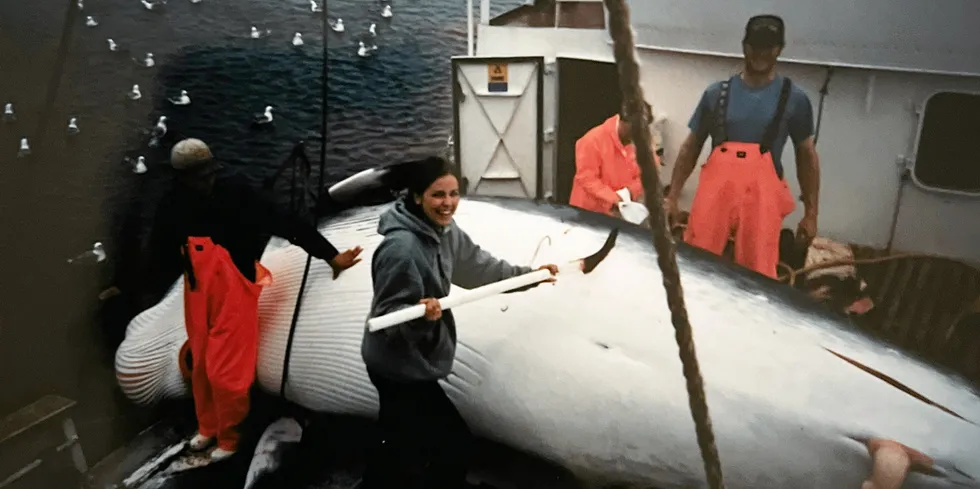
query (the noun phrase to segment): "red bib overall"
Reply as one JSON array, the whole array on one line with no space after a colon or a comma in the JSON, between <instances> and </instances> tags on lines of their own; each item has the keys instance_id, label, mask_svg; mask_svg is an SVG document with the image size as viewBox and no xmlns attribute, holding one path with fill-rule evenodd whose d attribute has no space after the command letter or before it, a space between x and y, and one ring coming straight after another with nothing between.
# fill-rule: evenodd
<instances>
[{"instance_id":1,"label":"red bib overall","mask_svg":"<svg viewBox=\"0 0 980 489\"><path fill-rule=\"evenodd\" d=\"M772 278L777 278L777 266L779 258L779 236L784 218L795 209L795 202L785 181L777 175L770 149L777 132L789 94L790 83L788 77L784 82L778 107L761 143L728 142L724 131L729 83L723 82L717 114L722 143L715 147L703 166L684 237L687 243L721 255L733 233L735 262Z\"/></svg>"},{"instance_id":2,"label":"red bib overall","mask_svg":"<svg viewBox=\"0 0 980 489\"><path fill-rule=\"evenodd\" d=\"M217 438L218 447L231 451L236 450L239 437L236 427L243 421L249 410L249 390L255 378L258 335L258 300L262 286L271 284L271 273L256 262L256 283L251 282L239 272L226 249L213 243L210 238L190 237L183 250L185 266L189 265L191 273L185 272L184 303L185 307L185 322L192 359L191 382L200 435Z\"/></svg>"}]
</instances>

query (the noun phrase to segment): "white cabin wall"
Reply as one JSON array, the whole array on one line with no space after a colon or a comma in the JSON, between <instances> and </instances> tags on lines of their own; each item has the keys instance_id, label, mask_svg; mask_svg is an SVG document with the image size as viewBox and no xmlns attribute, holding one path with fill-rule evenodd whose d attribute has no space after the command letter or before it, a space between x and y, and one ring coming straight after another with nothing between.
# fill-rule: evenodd
<instances>
[{"instance_id":1,"label":"white cabin wall","mask_svg":"<svg viewBox=\"0 0 980 489\"><path fill-rule=\"evenodd\" d=\"M821 159L820 233L831 238L882 248L888 244L900 181L899 155L911 155L919 123L915 107L921 106L929 95L940 90L980 91L980 79L838 68L834 72L826 98L817 149ZM740 59L641 49L641 83L649 102L669 115L665 130L665 177L672 173L679 146L688 133L687 123L705 87L738 72ZM902 211L894 243L894 248L912 251L933 251L980 261L980 202L980 198L940 198L908 182L903 195ZM816 119L820 93L827 70L818 66L784 63L778 69L804 89L810 97ZM794 195L800 195L792 143L787 143L782 158L787 179ZM693 198L700 167L711 151L707 142L699 158L699 165L685 187L680 204L688 209ZM785 221L784 226L793 228L802 216L804 206L798 201L796 210ZM869 106L868 85L873 74L874 84Z\"/></svg>"},{"instance_id":2,"label":"white cabin wall","mask_svg":"<svg viewBox=\"0 0 980 489\"><path fill-rule=\"evenodd\" d=\"M821 158L820 233L833 239L884 248L889 242L902 171L897 161L900 155L912 156L920 119L915 109L923 107L927 97L936 92L950 90L980 92L980 78L973 77L907 73L853 68L836 68L824 104L818 151ZM668 118L664 126L665 165L664 179L670 176L680 143L688 135L687 122L705 86L739 72L740 58L663 51L641 48L638 55L641 63L641 82L648 101ZM937 195L908 182L903 191L893 242L895 250L932 252L980 262L980 198ZM550 63L557 56L613 61L611 47L605 30L531 28L479 25L478 56L544 56ZM784 62L778 68L808 93L816 116L819 106L819 91L826 75L826 67ZM552 74L545 77L544 128L555 128L557 81ZM795 196L799 194L792 143L787 144L783 155L786 177ZM546 191L553 183L554 143L547 143L544 148ZM700 164L682 192L681 206L689 209L696 185ZM804 209L799 201L796 210L785 220L784 226L794 228ZM698 163L703 163L710 151L706 143ZM869 99L869 85L872 75L874 85ZM785 53L791 55L792 44Z\"/></svg>"},{"instance_id":3,"label":"white cabin wall","mask_svg":"<svg viewBox=\"0 0 980 489\"><path fill-rule=\"evenodd\" d=\"M605 31L592 29L573 29L565 28L557 29L504 26L492 26L482 24L478 26L478 39L475 55L482 57L536 56L543 56L550 67L546 69L544 79L543 127L546 133L557 127L557 75L553 69L556 56L563 54L562 47L567 46L574 46L575 55L592 59L612 60L611 48L606 44L608 37ZM544 196L554 195L556 148L555 141L546 139L542 151L543 168L542 168Z\"/></svg>"}]
</instances>

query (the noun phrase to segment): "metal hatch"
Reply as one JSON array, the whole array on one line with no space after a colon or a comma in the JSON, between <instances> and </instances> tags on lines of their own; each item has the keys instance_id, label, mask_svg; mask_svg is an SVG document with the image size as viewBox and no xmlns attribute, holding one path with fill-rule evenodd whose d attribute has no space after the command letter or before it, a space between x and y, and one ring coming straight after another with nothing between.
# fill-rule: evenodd
<instances>
[{"instance_id":1,"label":"metal hatch","mask_svg":"<svg viewBox=\"0 0 980 489\"><path fill-rule=\"evenodd\" d=\"M452 57L453 108L454 118L454 154L462 180L461 185L464 193L541 199L543 193L542 156L543 134L543 57L463 57Z\"/></svg>"}]
</instances>

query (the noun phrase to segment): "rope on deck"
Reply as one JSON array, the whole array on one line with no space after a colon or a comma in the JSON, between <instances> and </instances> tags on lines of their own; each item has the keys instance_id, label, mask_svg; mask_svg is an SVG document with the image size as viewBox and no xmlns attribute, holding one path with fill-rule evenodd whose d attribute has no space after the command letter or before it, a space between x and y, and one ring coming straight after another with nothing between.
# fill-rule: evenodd
<instances>
[{"instance_id":1,"label":"rope on deck","mask_svg":"<svg viewBox=\"0 0 980 489\"><path fill-rule=\"evenodd\" d=\"M695 422L697 440L701 453L709 487L713 489L724 489L720 459L715 442L691 328L686 310L676 257L676 247L669 228L663 205L663 187L655 167L649 132L644 124L632 124L632 134L644 189L646 206L650 212L653 241L657 254L680 355L687 387L690 408ZM623 0L603 0L609 14L609 29L614 45L614 51L623 99L632 121L645 120L645 103L639 80L639 70L628 8Z\"/></svg>"}]
</instances>

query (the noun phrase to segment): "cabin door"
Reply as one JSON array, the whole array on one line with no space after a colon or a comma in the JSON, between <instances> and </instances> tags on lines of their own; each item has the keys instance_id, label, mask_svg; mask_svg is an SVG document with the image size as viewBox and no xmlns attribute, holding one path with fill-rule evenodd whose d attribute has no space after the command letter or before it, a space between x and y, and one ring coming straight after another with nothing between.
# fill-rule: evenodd
<instances>
[{"instance_id":1,"label":"cabin door","mask_svg":"<svg viewBox=\"0 0 980 489\"><path fill-rule=\"evenodd\" d=\"M452 65L455 159L461 179L461 187L464 193L537 199L543 197L542 159L543 129L543 57L453 57Z\"/></svg>"},{"instance_id":2,"label":"cabin door","mask_svg":"<svg viewBox=\"0 0 980 489\"><path fill-rule=\"evenodd\" d=\"M568 203L576 170L575 149L576 143L584 134L619 112L621 105L621 95L618 72L615 63L594 60L559 57L557 61L558 73L558 95L557 112L558 128L556 154L556 182L555 201L564 204Z\"/></svg>"}]
</instances>

